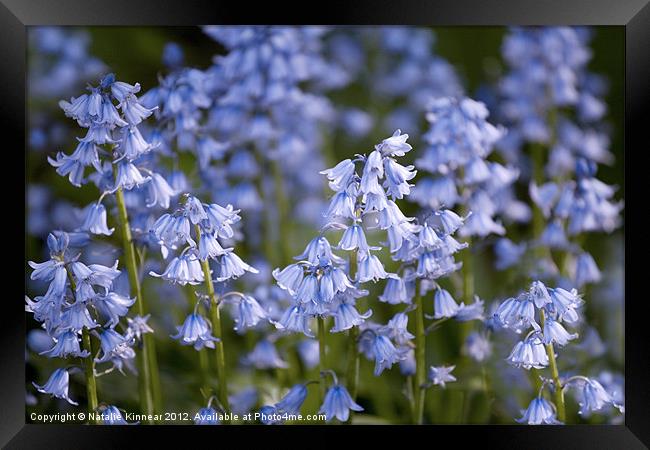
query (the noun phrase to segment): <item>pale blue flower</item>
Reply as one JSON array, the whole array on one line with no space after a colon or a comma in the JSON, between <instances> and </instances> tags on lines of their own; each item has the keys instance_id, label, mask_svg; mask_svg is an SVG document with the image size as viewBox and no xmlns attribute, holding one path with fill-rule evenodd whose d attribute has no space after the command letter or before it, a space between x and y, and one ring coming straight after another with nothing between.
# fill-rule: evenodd
<instances>
[{"instance_id":1,"label":"pale blue flower","mask_svg":"<svg viewBox=\"0 0 650 450\"><path fill-rule=\"evenodd\" d=\"M350 410L360 412L364 409L353 400L344 386L335 383L327 392L325 396L324 401L319 410L319 414L325 414L328 422L335 418L342 422L346 422L349 418Z\"/></svg>"},{"instance_id":2,"label":"pale blue flower","mask_svg":"<svg viewBox=\"0 0 650 450\"><path fill-rule=\"evenodd\" d=\"M200 350L205 347L210 348L215 348L214 342L218 342L220 340L213 336L210 324L199 314L193 313L188 315L183 324L177 327L178 331L176 335L171 335L172 339L178 340L183 345L193 345L196 350Z\"/></svg>"},{"instance_id":3,"label":"pale blue flower","mask_svg":"<svg viewBox=\"0 0 650 450\"><path fill-rule=\"evenodd\" d=\"M358 269L357 278L358 282L363 283L372 280L376 282L380 279L384 279L388 277L388 275L378 257L368 252L367 254L358 254Z\"/></svg>"},{"instance_id":4,"label":"pale blue flower","mask_svg":"<svg viewBox=\"0 0 650 450\"><path fill-rule=\"evenodd\" d=\"M249 295L244 295L239 300L237 308L238 308L238 316L235 320L235 330L239 332L244 331L249 328L255 327L260 321L268 319L267 313L257 301L256 299Z\"/></svg>"},{"instance_id":5,"label":"pale blue flower","mask_svg":"<svg viewBox=\"0 0 650 450\"><path fill-rule=\"evenodd\" d=\"M597 380L590 378L584 380L581 380L579 386L579 392L578 396L580 409L578 414L583 415L588 415L590 412L602 410L605 406L614 404L614 406L617 406L611 396Z\"/></svg>"},{"instance_id":6,"label":"pale blue flower","mask_svg":"<svg viewBox=\"0 0 650 450\"><path fill-rule=\"evenodd\" d=\"M380 301L391 304L407 303L411 303L411 298L408 294L405 282L402 278L394 274L390 274L387 279L383 293L383 294L378 297Z\"/></svg>"},{"instance_id":7,"label":"pale blue flower","mask_svg":"<svg viewBox=\"0 0 650 450\"><path fill-rule=\"evenodd\" d=\"M547 354L542 341L539 336L533 334L533 335L517 343L510 354L507 358L508 363L516 367L520 367L529 370L532 368L540 369L548 366L549 362Z\"/></svg>"},{"instance_id":8,"label":"pale blue flower","mask_svg":"<svg viewBox=\"0 0 650 450\"><path fill-rule=\"evenodd\" d=\"M188 252L178 257L173 258L161 275L153 271L149 271L149 275L154 277L161 278L173 284L179 284L183 286L187 284L193 285L197 285L204 282L204 274L199 259L194 255Z\"/></svg>"},{"instance_id":9,"label":"pale blue flower","mask_svg":"<svg viewBox=\"0 0 650 450\"><path fill-rule=\"evenodd\" d=\"M115 406L109 405L103 408L100 412L102 417L102 425L129 425L124 418L121 411Z\"/></svg>"},{"instance_id":10,"label":"pale blue flower","mask_svg":"<svg viewBox=\"0 0 650 450\"><path fill-rule=\"evenodd\" d=\"M273 270L272 274L279 286L284 289L292 295L296 294L304 278L304 271L300 264L291 264L281 271L277 268Z\"/></svg>"},{"instance_id":11,"label":"pale blue flower","mask_svg":"<svg viewBox=\"0 0 650 450\"><path fill-rule=\"evenodd\" d=\"M388 337L378 333L374 333L371 350L375 361L374 375L378 376L386 369L390 369L392 365L398 362L404 358L404 352L397 349Z\"/></svg>"},{"instance_id":12,"label":"pale blue flower","mask_svg":"<svg viewBox=\"0 0 650 450\"><path fill-rule=\"evenodd\" d=\"M455 365L450 366L429 367L428 377L433 385L439 385L443 388L445 388L447 382L453 382L457 379L450 373L455 369Z\"/></svg>"},{"instance_id":13,"label":"pale blue flower","mask_svg":"<svg viewBox=\"0 0 650 450\"><path fill-rule=\"evenodd\" d=\"M111 329L106 329L101 332L100 337L100 341L101 357L94 358L96 363L112 362L114 368L117 368L121 373L124 364L133 371L133 361L135 358L135 351L131 348L131 344L126 337Z\"/></svg>"},{"instance_id":14,"label":"pale blue flower","mask_svg":"<svg viewBox=\"0 0 650 450\"><path fill-rule=\"evenodd\" d=\"M300 414L300 409L306 398L307 394L307 387L303 384L297 384L291 388L283 398L275 404L276 411L280 414L296 415Z\"/></svg>"},{"instance_id":15,"label":"pale blue flower","mask_svg":"<svg viewBox=\"0 0 650 450\"><path fill-rule=\"evenodd\" d=\"M69 384L69 372L65 369L59 368L54 371L46 383L42 387L34 383L33 384L39 392L52 395L54 397L64 399L69 403L77 407L78 403L69 398L68 392Z\"/></svg>"},{"instance_id":16,"label":"pale blue flower","mask_svg":"<svg viewBox=\"0 0 650 450\"><path fill-rule=\"evenodd\" d=\"M93 306L98 310L99 314L107 320L105 325L109 327L113 327L117 325L120 318L126 316L130 308L135 302L135 298L130 298L119 294L115 292L110 292L105 295L96 297L93 301Z\"/></svg>"},{"instance_id":17,"label":"pale blue flower","mask_svg":"<svg viewBox=\"0 0 650 450\"><path fill-rule=\"evenodd\" d=\"M438 288L435 293L434 298L434 318L438 319L446 317L451 317L455 316L458 311L459 307L449 292L442 288Z\"/></svg>"},{"instance_id":18,"label":"pale blue flower","mask_svg":"<svg viewBox=\"0 0 650 450\"><path fill-rule=\"evenodd\" d=\"M252 352L251 352L243 359L246 363L251 365L258 369L268 369L287 368L288 364L280 357L274 344L265 338L257 343Z\"/></svg>"},{"instance_id":19,"label":"pale blue flower","mask_svg":"<svg viewBox=\"0 0 650 450\"><path fill-rule=\"evenodd\" d=\"M308 337L314 337L314 336L309 326L309 322L310 318L301 305L295 305L288 308L283 314L280 320L273 323L277 329L295 332L300 332L304 334Z\"/></svg>"},{"instance_id":20,"label":"pale blue flower","mask_svg":"<svg viewBox=\"0 0 650 450\"><path fill-rule=\"evenodd\" d=\"M81 350L78 336L76 331L64 331L57 335L54 339L56 343L53 347L48 350L38 353L50 357L55 357L66 358L70 356L75 357L85 358L91 354L86 350Z\"/></svg>"},{"instance_id":21,"label":"pale blue flower","mask_svg":"<svg viewBox=\"0 0 650 450\"><path fill-rule=\"evenodd\" d=\"M319 345L317 340L313 339L304 339L297 344L297 350L303 364L307 369L311 369L317 366L319 362L320 357L319 352Z\"/></svg>"},{"instance_id":22,"label":"pale blue flower","mask_svg":"<svg viewBox=\"0 0 650 450\"><path fill-rule=\"evenodd\" d=\"M564 327L558 322L554 320L551 317L547 317L544 324L543 331L543 341L545 344L554 343L560 346L565 346L569 341L578 337L577 333L572 334L568 333Z\"/></svg>"},{"instance_id":23,"label":"pale blue flower","mask_svg":"<svg viewBox=\"0 0 650 450\"><path fill-rule=\"evenodd\" d=\"M218 412L214 408L210 407L204 407L199 410L195 416L194 421L194 425L219 425L220 423L218 416Z\"/></svg>"},{"instance_id":24,"label":"pale blue flower","mask_svg":"<svg viewBox=\"0 0 650 450\"><path fill-rule=\"evenodd\" d=\"M526 410L522 411L522 417L516 422L532 425L540 425L542 424L553 425L562 424L556 418L555 406L551 403L542 397L536 397L530 404Z\"/></svg>"},{"instance_id":25,"label":"pale blue flower","mask_svg":"<svg viewBox=\"0 0 650 450\"><path fill-rule=\"evenodd\" d=\"M362 323L372 315L372 310L370 309L362 314L359 313L354 305L345 301L342 301L333 313L334 319L334 327L329 331L334 332L339 332L347 330Z\"/></svg>"},{"instance_id":26,"label":"pale blue flower","mask_svg":"<svg viewBox=\"0 0 650 450\"><path fill-rule=\"evenodd\" d=\"M484 334L475 331L470 333L465 341L463 349L464 353L468 355L477 362L482 362L489 358L492 353L492 347L490 342Z\"/></svg>"},{"instance_id":27,"label":"pale blue flower","mask_svg":"<svg viewBox=\"0 0 650 450\"><path fill-rule=\"evenodd\" d=\"M216 280L220 282L230 279L235 279L241 277L245 272L258 273L260 272L255 268L242 261L241 258L231 251L226 251L226 253L220 257L219 266L219 275Z\"/></svg>"},{"instance_id":28,"label":"pale blue flower","mask_svg":"<svg viewBox=\"0 0 650 450\"><path fill-rule=\"evenodd\" d=\"M596 264L592 256L587 252L581 252L576 261L575 278L576 286L581 287L589 283L598 283L601 279L601 273Z\"/></svg>"},{"instance_id":29,"label":"pale blue flower","mask_svg":"<svg viewBox=\"0 0 650 450\"><path fill-rule=\"evenodd\" d=\"M105 207L100 203L91 203L86 209L84 221L79 230L87 231L94 234L105 235L111 235L115 228L108 229Z\"/></svg>"}]
</instances>

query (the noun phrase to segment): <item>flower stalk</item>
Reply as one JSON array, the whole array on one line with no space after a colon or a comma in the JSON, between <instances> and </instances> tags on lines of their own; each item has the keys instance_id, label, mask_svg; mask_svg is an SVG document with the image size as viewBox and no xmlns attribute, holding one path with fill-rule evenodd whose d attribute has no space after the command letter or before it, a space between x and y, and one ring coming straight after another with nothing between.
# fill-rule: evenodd
<instances>
[{"instance_id":1,"label":"flower stalk","mask_svg":"<svg viewBox=\"0 0 650 450\"><path fill-rule=\"evenodd\" d=\"M415 286L415 308L413 312L415 320L415 349L416 373L414 378L413 401L413 420L415 424L422 424L424 407L426 374L426 351L425 347L426 337L424 323L424 317L420 283L416 279Z\"/></svg>"},{"instance_id":2,"label":"flower stalk","mask_svg":"<svg viewBox=\"0 0 650 450\"><path fill-rule=\"evenodd\" d=\"M146 311L137 268L135 248L132 239L131 231L122 186L116 190L116 199L118 210L118 215L123 245L125 253L125 259L131 292L136 298L135 306L137 315L146 316ZM142 347L138 355L141 374L138 378L141 411L148 415L154 414L156 408L154 404L154 384L159 385L153 335L148 333L142 336Z\"/></svg>"}]
</instances>

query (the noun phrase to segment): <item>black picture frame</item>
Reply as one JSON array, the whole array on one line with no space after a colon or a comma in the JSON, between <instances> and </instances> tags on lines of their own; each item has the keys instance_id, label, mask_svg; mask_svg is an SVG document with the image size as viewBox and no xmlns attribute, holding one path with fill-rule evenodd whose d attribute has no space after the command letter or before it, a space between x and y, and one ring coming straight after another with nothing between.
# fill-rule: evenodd
<instances>
[{"instance_id":1,"label":"black picture frame","mask_svg":"<svg viewBox=\"0 0 650 450\"><path fill-rule=\"evenodd\" d=\"M273 442L283 446L294 441L302 446L314 441L314 431L340 435L327 442L337 445L349 442L350 433L369 432L370 439L380 440L387 434L403 439L413 432L423 433L432 445L453 445L460 439L472 438L496 448L556 448L625 449L646 448L650 444L649 329L646 323L646 303L643 280L632 273L635 268L645 269L644 256L645 234L642 230L645 189L642 156L649 146L643 139L650 115L650 5L647 0L491 0L473 1L467 0L421 1L357 0L294 4L280 2L256 3L197 0L0 0L0 124L5 130L3 168L19 166L20 148L25 148L26 108L26 27L33 25L125 25L168 26L229 23L336 24L488 25L610 25L625 27L625 145L624 154L626 206L625 233L625 285L629 302L625 303L625 342L626 413L624 425L544 427L510 426L468 426L462 429L446 426L415 427L403 431L402 426L370 427L258 427L252 434L247 427L211 427L139 426L95 427L76 425L47 425L25 424L24 372L25 316L20 292L6 293L2 305L0 360L0 443L8 448L95 448L134 447L139 440L151 445L151 438L168 439L182 432L192 433L194 445L200 445L196 439L212 439L222 433L232 433L233 443L248 443L250 439L267 433L280 434ZM14 258L7 258L5 266L17 272L16 279L25 275ZM24 221L14 219L9 225L24 230ZM17 202L21 200L12 187L7 193ZM7 230L3 236L17 236L18 230ZM15 218L14 209L7 211ZM14 279L6 269L7 278Z\"/></svg>"}]
</instances>

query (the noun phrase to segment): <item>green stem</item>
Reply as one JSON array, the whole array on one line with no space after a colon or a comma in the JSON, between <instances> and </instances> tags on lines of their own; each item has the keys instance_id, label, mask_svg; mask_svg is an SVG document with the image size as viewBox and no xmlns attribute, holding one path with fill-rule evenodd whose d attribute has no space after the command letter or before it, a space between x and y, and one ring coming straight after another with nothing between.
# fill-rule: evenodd
<instances>
[{"instance_id":1,"label":"green stem","mask_svg":"<svg viewBox=\"0 0 650 450\"><path fill-rule=\"evenodd\" d=\"M425 393L424 385L426 380L426 353L425 344L426 338L425 334L423 304L420 289L420 283L416 279L415 290L415 308L413 312L415 316L415 349L416 371L414 382L414 396L413 419L415 424L422 424L424 407Z\"/></svg>"},{"instance_id":2,"label":"green stem","mask_svg":"<svg viewBox=\"0 0 650 450\"><path fill-rule=\"evenodd\" d=\"M546 352L549 360L549 364L555 389L555 399L557 411L557 416L559 421L564 422L566 421L566 411L563 390L561 384L554 351L553 345L550 343L545 345ZM542 329L544 328L545 318L546 317L543 308L540 312L540 320Z\"/></svg>"},{"instance_id":3,"label":"green stem","mask_svg":"<svg viewBox=\"0 0 650 450\"><path fill-rule=\"evenodd\" d=\"M89 355L84 359L84 371L86 383L87 403L89 418L93 417L96 412L98 405L97 387L96 378L94 372L94 355L91 342L90 335L88 328L83 327L82 332L82 349L88 352ZM66 266L67 275L71 285L73 296L75 296L76 288L76 283L69 268ZM91 422L97 423L97 420L91 420Z\"/></svg>"},{"instance_id":4,"label":"green stem","mask_svg":"<svg viewBox=\"0 0 650 450\"><path fill-rule=\"evenodd\" d=\"M213 334L218 340L215 344L215 350L217 362L218 392L218 396L222 406L227 412L230 412L225 361L225 353L223 340L219 306L215 292L208 260L201 260L207 294L210 302L210 315ZM195 229L198 243L201 238L201 232L199 226L195 224Z\"/></svg>"},{"instance_id":5,"label":"green stem","mask_svg":"<svg viewBox=\"0 0 650 450\"><path fill-rule=\"evenodd\" d=\"M353 400L356 400L358 388L360 362L357 344L359 333L358 327L353 327L349 330L348 337L348 358L347 377L348 390ZM350 254L349 271L350 278L354 280L356 279L357 252L356 250ZM350 413L350 423L352 416L352 410Z\"/></svg>"},{"instance_id":6,"label":"green stem","mask_svg":"<svg viewBox=\"0 0 650 450\"><path fill-rule=\"evenodd\" d=\"M324 376L322 376L327 367L326 362L326 341L325 318L319 315L317 318L318 333L319 349L319 360L320 382L320 391L319 403L322 404L325 396L326 386L326 380Z\"/></svg>"},{"instance_id":7,"label":"green stem","mask_svg":"<svg viewBox=\"0 0 650 450\"><path fill-rule=\"evenodd\" d=\"M122 187L119 187L116 193L116 198L118 209L118 215L125 254L125 261L132 295L136 297L135 307L138 315L143 316L146 314L146 310L138 276L135 248L132 239L131 230ZM142 336L142 347L138 355L140 371L140 375L138 379L141 412L147 415L153 415L155 410L154 401L154 383L159 385L158 371L152 374L152 369L157 367L155 352L153 348L153 336L147 333ZM147 420L147 424L154 422ZM158 380L154 381L154 377Z\"/></svg>"}]
</instances>

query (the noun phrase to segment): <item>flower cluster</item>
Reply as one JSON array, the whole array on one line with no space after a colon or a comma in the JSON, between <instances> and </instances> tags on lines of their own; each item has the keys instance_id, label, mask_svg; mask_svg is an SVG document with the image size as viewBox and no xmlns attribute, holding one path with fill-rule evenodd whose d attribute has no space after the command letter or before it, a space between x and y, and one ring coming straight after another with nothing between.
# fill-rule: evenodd
<instances>
[{"instance_id":1,"label":"flower cluster","mask_svg":"<svg viewBox=\"0 0 650 450\"><path fill-rule=\"evenodd\" d=\"M233 238L233 226L241 218L231 204L224 207L217 204L205 204L192 195L184 194L178 207L173 212L164 214L154 223L150 232L166 252L182 249L179 254L171 259L161 274L151 271L150 276L161 278L173 284L186 285L196 285L207 283L208 289L212 286L213 272L209 265L210 260L218 267L214 279L219 283L238 278L246 272L258 273L258 270L244 262L230 247L224 248L219 240ZM188 316L174 337L183 345L193 345L197 351L204 347L213 348L217 338L211 335L211 324L197 312L200 302L197 302L194 312ZM244 329L255 326L261 320L266 318L266 313L253 297L236 292L232 292L222 295L230 299L236 298L239 314L236 324L237 329Z\"/></svg>"},{"instance_id":2,"label":"flower cluster","mask_svg":"<svg viewBox=\"0 0 650 450\"><path fill-rule=\"evenodd\" d=\"M559 287L547 288L541 281L534 281L527 292L522 293L515 298L509 298L500 304L494 314L494 321L500 327L512 330L519 334L527 333L523 340L517 342L511 353L506 359L513 366L526 369L543 369L551 366L553 379L543 379L538 395L531 403L519 421L530 424L555 424L564 420L564 392L571 388L575 389L581 415L600 410L607 405L619 406L612 395L606 391L596 379L579 376L563 377L559 374L556 362L555 348L565 346L578 337L578 333L569 333L563 324L574 325L580 320L579 309L584 302L575 290L568 291ZM551 385L556 396L562 404L554 404L543 398L543 390L546 385ZM556 418L556 409L561 408L561 421Z\"/></svg>"},{"instance_id":3,"label":"flower cluster","mask_svg":"<svg viewBox=\"0 0 650 450\"><path fill-rule=\"evenodd\" d=\"M100 264L86 264L80 261L79 247L86 242L79 240L77 234L70 235L64 232L53 232L47 238L51 258L41 263L28 262L33 269L31 279L49 283L46 293L33 299L26 298L26 308L42 326L50 338L51 348L39 353L52 358L82 358L94 369L95 364L110 364L109 368L97 376L118 369L121 373L125 367L135 373L133 362L135 355L133 347L141 338L142 334L152 332L146 317L134 316L125 328L119 321L127 315L135 300L114 290L114 281L120 274L117 261L111 268ZM69 369L56 369L44 386L35 385L40 392L47 393L76 405L68 396ZM99 354L91 354L90 341L91 334L99 340ZM122 334L116 330L118 324L125 330Z\"/></svg>"},{"instance_id":4,"label":"flower cluster","mask_svg":"<svg viewBox=\"0 0 650 450\"><path fill-rule=\"evenodd\" d=\"M427 118L430 128L423 138L428 145L424 153L416 162L418 167L434 175L419 180L412 196L421 206L433 208L461 206L467 211L472 212L464 226L460 231L462 236L477 236L484 237L490 234L505 234L505 228L495 217L500 214L511 220L525 219L529 212L526 205L513 199L508 188L519 176L518 169L488 160L488 156L492 153L494 145L505 133L503 129L495 126L487 121L488 111L484 104L468 98L438 98L430 102Z\"/></svg>"}]
</instances>

